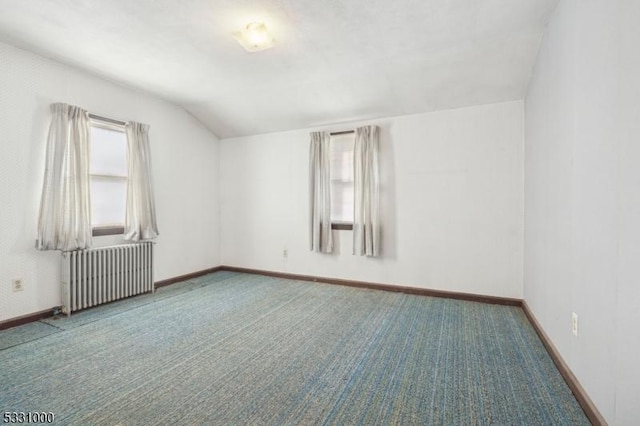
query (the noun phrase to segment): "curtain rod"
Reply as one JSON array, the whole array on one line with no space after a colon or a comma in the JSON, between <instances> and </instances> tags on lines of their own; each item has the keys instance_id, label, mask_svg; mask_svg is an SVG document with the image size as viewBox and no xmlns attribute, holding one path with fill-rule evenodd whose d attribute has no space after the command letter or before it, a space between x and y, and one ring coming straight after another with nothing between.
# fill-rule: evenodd
<instances>
[{"instance_id":1,"label":"curtain rod","mask_svg":"<svg viewBox=\"0 0 640 426\"><path fill-rule=\"evenodd\" d=\"M330 135L334 135L351 134L356 132L353 130L349 130L345 131L331 132Z\"/></svg>"},{"instance_id":2,"label":"curtain rod","mask_svg":"<svg viewBox=\"0 0 640 426\"><path fill-rule=\"evenodd\" d=\"M105 117L90 113L89 116L90 118L108 122L110 123L119 125L124 126L126 125L126 122L121 121Z\"/></svg>"}]
</instances>

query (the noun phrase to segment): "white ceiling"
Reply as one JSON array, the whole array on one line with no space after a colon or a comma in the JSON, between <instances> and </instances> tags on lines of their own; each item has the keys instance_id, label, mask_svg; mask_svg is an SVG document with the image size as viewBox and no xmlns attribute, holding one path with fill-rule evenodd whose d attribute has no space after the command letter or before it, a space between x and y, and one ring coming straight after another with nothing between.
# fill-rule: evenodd
<instances>
[{"instance_id":1,"label":"white ceiling","mask_svg":"<svg viewBox=\"0 0 640 426\"><path fill-rule=\"evenodd\" d=\"M218 137L231 137L488 103L520 99L524 97L545 25L558 0L125 0L2 0L0 15L0 40L148 91L179 104L207 125ZM277 40L274 49L247 54L230 34L252 21L264 21Z\"/></svg>"}]
</instances>

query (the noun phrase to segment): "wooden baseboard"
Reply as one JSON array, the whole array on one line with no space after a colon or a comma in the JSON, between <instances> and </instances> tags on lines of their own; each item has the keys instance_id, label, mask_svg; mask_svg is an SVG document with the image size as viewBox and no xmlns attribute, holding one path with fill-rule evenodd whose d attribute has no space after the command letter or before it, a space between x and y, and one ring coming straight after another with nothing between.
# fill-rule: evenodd
<instances>
[{"instance_id":1,"label":"wooden baseboard","mask_svg":"<svg viewBox=\"0 0 640 426\"><path fill-rule=\"evenodd\" d=\"M481 295L466 293L445 291L428 289L424 288L377 283L361 281L295 274L229 266L220 266L221 270L261 275L287 279L316 282L362 288L395 292L426 296L447 298L493 304L507 305L512 306L521 306L521 299Z\"/></svg>"},{"instance_id":2,"label":"wooden baseboard","mask_svg":"<svg viewBox=\"0 0 640 426\"><path fill-rule=\"evenodd\" d=\"M211 273L217 272L224 269L222 266L215 267L206 269L175 277L155 282L155 289L162 287L170 285L179 282L199 277Z\"/></svg>"},{"instance_id":3,"label":"wooden baseboard","mask_svg":"<svg viewBox=\"0 0 640 426\"><path fill-rule=\"evenodd\" d=\"M2 330L26 324L32 322L38 321L42 319L47 318L54 316L54 311L57 307L53 307L49 309L25 315L7 320L0 322L0 330Z\"/></svg>"},{"instance_id":4,"label":"wooden baseboard","mask_svg":"<svg viewBox=\"0 0 640 426\"><path fill-rule=\"evenodd\" d=\"M577 379L556 348L549 337L544 331L542 327L535 317L527 303L523 300L521 305L524 312L542 342L557 368L572 392L587 417L593 425L607 425L606 421Z\"/></svg>"}]
</instances>

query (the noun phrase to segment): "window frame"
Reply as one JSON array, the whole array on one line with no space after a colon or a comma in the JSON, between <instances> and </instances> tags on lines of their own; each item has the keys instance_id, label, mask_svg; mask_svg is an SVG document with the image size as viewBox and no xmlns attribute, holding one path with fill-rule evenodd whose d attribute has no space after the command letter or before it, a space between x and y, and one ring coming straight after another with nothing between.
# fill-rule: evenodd
<instances>
[{"instance_id":1,"label":"window frame","mask_svg":"<svg viewBox=\"0 0 640 426\"><path fill-rule=\"evenodd\" d=\"M125 125L126 123L111 119L90 114L90 127L100 128L106 130L121 132L125 135L125 141L126 139L126 132ZM101 236L124 235L124 221L122 225L114 225L92 226L92 237ZM97 177L113 181L120 181L124 180L126 185L129 178L128 163L127 165L127 176L105 175L89 173L90 183L93 177ZM125 212L125 221L126 219L126 210Z\"/></svg>"},{"instance_id":2,"label":"window frame","mask_svg":"<svg viewBox=\"0 0 640 426\"><path fill-rule=\"evenodd\" d=\"M334 221L332 218L331 223L331 230L346 230L353 231L353 220L349 222L350 221ZM355 130L346 130L344 131L338 131L329 133L330 137L344 135L349 134L353 134L354 138L353 144L354 144L353 148L355 151ZM330 152L332 152L331 149L331 139L330 142ZM333 188L333 184L331 184L332 190Z\"/></svg>"}]
</instances>

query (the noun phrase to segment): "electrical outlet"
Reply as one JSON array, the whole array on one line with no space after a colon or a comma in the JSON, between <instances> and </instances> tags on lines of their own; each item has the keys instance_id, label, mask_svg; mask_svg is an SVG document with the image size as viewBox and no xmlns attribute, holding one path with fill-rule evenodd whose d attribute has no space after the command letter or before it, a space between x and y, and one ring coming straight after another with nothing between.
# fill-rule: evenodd
<instances>
[{"instance_id":1,"label":"electrical outlet","mask_svg":"<svg viewBox=\"0 0 640 426\"><path fill-rule=\"evenodd\" d=\"M283 249L283 253L282 251L283 258L287 258L288 256L288 251L287 249Z\"/></svg>"},{"instance_id":2,"label":"electrical outlet","mask_svg":"<svg viewBox=\"0 0 640 426\"><path fill-rule=\"evenodd\" d=\"M21 278L17 278L12 280L12 288L13 292L23 291L24 289L24 282Z\"/></svg>"},{"instance_id":3,"label":"electrical outlet","mask_svg":"<svg viewBox=\"0 0 640 426\"><path fill-rule=\"evenodd\" d=\"M574 312L572 312L571 327L573 335L578 336L578 315Z\"/></svg>"}]
</instances>

